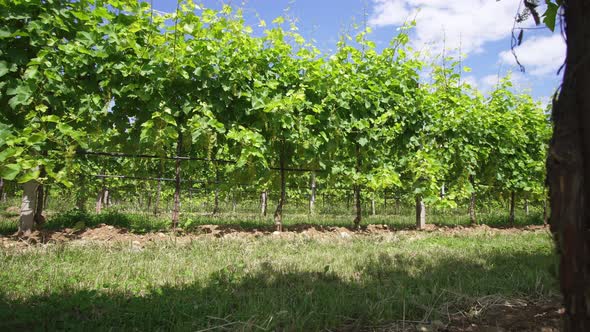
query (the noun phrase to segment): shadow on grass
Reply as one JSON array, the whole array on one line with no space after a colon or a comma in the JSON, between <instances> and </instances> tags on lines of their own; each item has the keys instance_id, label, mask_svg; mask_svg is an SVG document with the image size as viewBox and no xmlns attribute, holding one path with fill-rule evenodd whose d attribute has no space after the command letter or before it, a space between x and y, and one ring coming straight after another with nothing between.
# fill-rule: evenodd
<instances>
[{"instance_id":1,"label":"shadow on grass","mask_svg":"<svg viewBox=\"0 0 590 332\"><path fill-rule=\"evenodd\" d=\"M120 213L116 211L109 211L99 214L89 213L77 210L72 211L52 217L42 228L49 230L55 230L67 228L74 228L87 227L92 228L97 226L103 224L124 228L134 233L143 233L161 230L168 227L164 219L144 215L136 214Z\"/></svg>"},{"instance_id":2,"label":"shadow on grass","mask_svg":"<svg viewBox=\"0 0 590 332\"><path fill-rule=\"evenodd\" d=\"M556 288L550 269L554 259L551 254L531 253L516 253L485 257L484 264L455 257L448 257L435 262L418 257L398 256L382 253L367 257L365 264L354 266L353 278L342 279L328 265L322 271L301 271L296 268L278 268L271 262L263 262L253 268L236 265L230 265L211 274L205 281L176 285L155 286L136 292L107 289L108 285L99 285L94 289L77 289L75 283L65 286L63 291L48 290L47 294L21 300L0 293L0 331L39 330L159 330L192 331L205 329L218 330L238 330L307 331L331 329L350 331L400 320L425 320L440 319L445 321L448 313L465 310L476 303L476 298L492 295L507 298L546 296Z\"/></svg>"}]
</instances>

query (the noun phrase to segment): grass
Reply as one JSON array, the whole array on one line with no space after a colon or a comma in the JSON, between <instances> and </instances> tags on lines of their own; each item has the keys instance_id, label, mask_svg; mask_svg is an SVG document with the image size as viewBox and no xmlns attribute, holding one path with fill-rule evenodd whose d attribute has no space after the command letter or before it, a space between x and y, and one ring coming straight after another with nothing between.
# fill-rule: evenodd
<instances>
[{"instance_id":1,"label":"grass","mask_svg":"<svg viewBox=\"0 0 590 332\"><path fill-rule=\"evenodd\" d=\"M300 235L287 239L272 236L223 239L199 237L185 243L163 240L138 248L129 243L87 244L66 244L31 247L25 250L6 248L0 251L0 330L162 330L195 331L207 329L256 331L261 330L307 331L327 329L357 329L398 320L445 320L449 311L468 309L479 298L492 295L507 298L543 298L557 293L552 239L545 232L493 232L475 231L470 233L396 233L348 238L311 238Z\"/></svg>"}]
</instances>

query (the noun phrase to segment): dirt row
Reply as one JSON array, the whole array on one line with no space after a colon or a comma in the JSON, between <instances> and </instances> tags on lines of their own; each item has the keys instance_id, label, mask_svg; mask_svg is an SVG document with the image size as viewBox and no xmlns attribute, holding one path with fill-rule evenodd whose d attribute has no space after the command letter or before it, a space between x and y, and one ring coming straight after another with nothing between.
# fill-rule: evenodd
<instances>
[{"instance_id":1,"label":"dirt row","mask_svg":"<svg viewBox=\"0 0 590 332\"><path fill-rule=\"evenodd\" d=\"M131 232L127 229L104 224L91 228L67 228L59 230L41 230L35 231L28 237L20 237L16 235L0 236L0 247L9 247L78 242L126 242L141 247L149 243L172 240L181 243L204 237L225 238L257 238L261 237L284 238L325 238L332 239L336 238L345 239L367 236L405 236L418 238L433 233L444 235L505 234L523 232L548 232L547 228L540 226L528 226L524 228L506 228L502 229L489 227L484 225L471 227L439 227L430 225L423 231L409 230L397 230L384 225L370 225L357 229L342 227L310 225L304 224L286 228L283 232L275 232L272 228L246 229L232 225L203 225L195 228L189 232L181 230L175 231L163 231L140 234Z\"/></svg>"}]
</instances>

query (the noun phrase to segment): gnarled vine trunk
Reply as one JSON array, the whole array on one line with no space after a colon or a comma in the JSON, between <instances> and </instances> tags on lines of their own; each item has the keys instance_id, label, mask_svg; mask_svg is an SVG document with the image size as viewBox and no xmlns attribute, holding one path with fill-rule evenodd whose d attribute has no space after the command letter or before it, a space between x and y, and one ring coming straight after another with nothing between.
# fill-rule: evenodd
<instances>
[{"instance_id":1,"label":"gnarled vine trunk","mask_svg":"<svg viewBox=\"0 0 590 332\"><path fill-rule=\"evenodd\" d=\"M590 16L590 2L581 0L566 0L563 5L565 18L565 31L567 42L567 50L565 71L559 97L554 103L552 116L554 128L547 164L547 177L550 190L551 210L550 224L560 256L560 282L566 312L564 330L568 332L579 331L590 331L590 110L590 35L590 26L588 20Z\"/></svg>"},{"instance_id":2,"label":"gnarled vine trunk","mask_svg":"<svg viewBox=\"0 0 590 332\"><path fill-rule=\"evenodd\" d=\"M266 190L261 192L261 198L260 196L261 206L261 214L264 218L267 214L267 204L268 194Z\"/></svg>"},{"instance_id":3,"label":"gnarled vine trunk","mask_svg":"<svg viewBox=\"0 0 590 332\"><path fill-rule=\"evenodd\" d=\"M106 191L106 187L103 186L100 190L97 197L95 208L95 212L98 214L100 214L101 213L104 199L104 196Z\"/></svg>"},{"instance_id":4,"label":"gnarled vine trunk","mask_svg":"<svg viewBox=\"0 0 590 332\"><path fill-rule=\"evenodd\" d=\"M356 228L360 227L360 224L362 220L362 214L361 195L361 191L360 184L359 186L358 184L354 186L354 192L355 210L355 214L354 225Z\"/></svg>"},{"instance_id":5,"label":"gnarled vine trunk","mask_svg":"<svg viewBox=\"0 0 590 332\"><path fill-rule=\"evenodd\" d=\"M422 197L418 196L416 196L416 228L420 230L425 228L426 224L426 210L425 205L422 199Z\"/></svg>"},{"instance_id":6,"label":"gnarled vine trunk","mask_svg":"<svg viewBox=\"0 0 590 332\"><path fill-rule=\"evenodd\" d=\"M18 231L19 235L28 236L33 230L35 223L35 215L37 203L37 190L39 186L39 182L35 180L27 181L23 186L23 194L22 198Z\"/></svg>"},{"instance_id":7,"label":"gnarled vine trunk","mask_svg":"<svg viewBox=\"0 0 590 332\"><path fill-rule=\"evenodd\" d=\"M37 187L36 192L36 204L35 209L34 220L36 225L42 225L45 221L45 219L43 215L43 211L45 200L45 190L44 185L40 183Z\"/></svg>"}]
</instances>

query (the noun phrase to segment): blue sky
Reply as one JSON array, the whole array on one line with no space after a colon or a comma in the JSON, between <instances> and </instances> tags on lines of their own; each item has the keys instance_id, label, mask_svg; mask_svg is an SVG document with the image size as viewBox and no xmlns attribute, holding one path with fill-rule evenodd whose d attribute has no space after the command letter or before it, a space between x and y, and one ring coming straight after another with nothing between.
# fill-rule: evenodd
<instances>
[{"instance_id":1,"label":"blue sky","mask_svg":"<svg viewBox=\"0 0 590 332\"><path fill-rule=\"evenodd\" d=\"M308 40L315 39L315 45L324 52L332 52L341 33L351 30L354 23L362 24L365 14L368 25L372 27L371 37L378 45L387 45L388 41L397 34L397 29L404 21L416 17L417 24L411 33L412 47L433 56L441 54L444 45L445 53L458 55L459 46L464 59L463 64L471 68L471 72L463 74L463 78L483 91L489 91L497 83L497 77L511 71L517 90L528 90L537 100L546 102L558 86L560 78L556 73L564 59L565 47L561 36L546 29L526 30L523 44L515 50L526 69L525 73L520 72L510 51L510 39L515 15L521 0L324 0L224 0L206 0L198 2L205 7L219 9L224 3L243 8L246 21L255 28L259 17L268 22L281 15L288 9L289 16L298 19L299 32ZM154 9L166 12L175 12L176 0L153 0ZM531 28L533 24L530 20L519 26Z\"/></svg>"}]
</instances>

